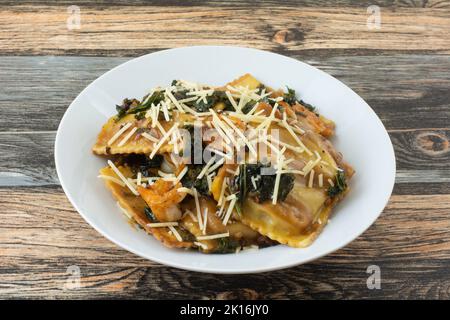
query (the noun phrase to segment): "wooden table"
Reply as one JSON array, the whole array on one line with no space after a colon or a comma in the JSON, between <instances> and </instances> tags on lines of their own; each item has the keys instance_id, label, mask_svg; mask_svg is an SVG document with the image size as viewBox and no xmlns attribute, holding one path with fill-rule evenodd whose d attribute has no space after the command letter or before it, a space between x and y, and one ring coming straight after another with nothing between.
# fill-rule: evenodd
<instances>
[{"instance_id":1,"label":"wooden table","mask_svg":"<svg viewBox=\"0 0 450 320\"><path fill-rule=\"evenodd\" d=\"M450 1L385 0L369 1L276 1L225 0L199 1L127 1L127 6L115 1L79 1L81 29L67 28L67 21L77 9L67 8L76 1L61 1L55 5L36 0L17 6L14 0L0 2L0 298L189 298L202 299L255 298L276 299L345 298L450 298L450 151ZM345 248L312 263L271 273L248 275L213 275L182 271L142 259L118 247L104 238L85 222L70 204L61 188L55 171L53 148L57 126L66 108L82 89L107 70L133 57L167 48L205 44L248 46L280 53L309 63L331 74L351 87L372 106L388 130L396 152L397 174L394 192L384 212L371 228ZM381 268L381 289L369 290L366 283L370 264ZM78 266L81 273L81 288L73 289L69 284L71 266ZM370 4L378 4L382 13L380 29L372 28L371 9Z\"/></svg>"}]
</instances>

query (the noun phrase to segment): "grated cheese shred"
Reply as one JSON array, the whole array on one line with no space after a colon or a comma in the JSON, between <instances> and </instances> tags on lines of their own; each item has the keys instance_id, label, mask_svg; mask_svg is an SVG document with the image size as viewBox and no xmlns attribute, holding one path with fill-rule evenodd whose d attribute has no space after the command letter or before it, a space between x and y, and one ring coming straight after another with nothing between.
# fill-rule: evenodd
<instances>
[{"instance_id":1,"label":"grated cheese shred","mask_svg":"<svg viewBox=\"0 0 450 320\"><path fill-rule=\"evenodd\" d=\"M109 147L111 145L128 129L132 124L132 123L128 123L124 125L119 131L115 133L107 143Z\"/></svg>"}]
</instances>

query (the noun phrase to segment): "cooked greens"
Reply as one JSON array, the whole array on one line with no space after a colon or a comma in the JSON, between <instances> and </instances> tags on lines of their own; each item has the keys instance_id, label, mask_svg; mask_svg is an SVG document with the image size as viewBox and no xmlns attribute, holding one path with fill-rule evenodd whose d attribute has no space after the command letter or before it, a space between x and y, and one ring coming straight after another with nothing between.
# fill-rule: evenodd
<instances>
[{"instance_id":1,"label":"cooked greens","mask_svg":"<svg viewBox=\"0 0 450 320\"><path fill-rule=\"evenodd\" d=\"M203 168L203 165L188 165L188 170L181 180L181 182L184 188L185 187L190 188L195 187L199 193L206 196L209 195L209 188L206 176L205 174L201 179L197 179L198 175L199 175Z\"/></svg>"},{"instance_id":2,"label":"cooked greens","mask_svg":"<svg viewBox=\"0 0 450 320\"><path fill-rule=\"evenodd\" d=\"M326 140L334 134L334 124L326 118L313 115L315 108L297 97L295 90L288 87L286 91L270 89L248 73L218 88L182 80L173 80L169 86L155 88L141 100L125 99L116 107L117 113L103 126L93 150L95 154L111 156L107 167L100 170L100 176L122 206L125 215L133 217L139 225L168 247L200 250L205 253L230 253L282 243L294 247L305 247L315 239L320 229L314 226L317 217L325 224L331 207L346 194L347 182L354 172L342 159ZM346 169L335 174L335 166ZM212 161L208 156L214 153Z\"/></svg>"},{"instance_id":3,"label":"cooked greens","mask_svg":"<svg viewBox=\"0 0 450 320\"><path fill-rule=\"evenodd\" d=\"M218 245L214 252L217 253L231 253L235 252L238 247L240 247L240 245L239 241L236 240L231 238L219 238L218 240L217 238L218 244Z\"/></svg>"},{"instance_id":4,"label":"cooked greens","mask_svg":"<svg viewBox=\"0 0 450 320\"><path fill-rule=\"evenodd\" d=\"M330 197L335 197L340 194L344 191L346 190L347 186L346 180L344 172L339 170L336 175L335 182L334 186L330 186L327 192Z\"/></svg>"},{"instance_id":5,"label":"cooked greens","mask_svg":"<svg viewBox=\"0 0 450 320\"><path fill-rule=\"evenodd\" d=\"M117 114L116 119L118 120L126 115L131 114L136 114L140 113L138 117L143 118L142 112L146 111L151 108L152 105L156 105L166 98L163 91L155 91L150 97L147 95L142 99L142 103L135 99L129 100L131 99L124 99L121 105L116 105Z\"/></svg>"},{"instance_id":6,"label":"cooked greens","mask_svg":"<svg viewBox=\"0 0 450 320\"><path fill-rule=\"evenodd\" d=\"M292 105L298 103L302 105L310 111L313 112L315 112L316 108L310 104L305 102L304 101L300 99L300 100L297 99L295 90L288 87L287 88L287 94L286 92L283 96L283 100L288 103Z\"/></svg>"},{"instance_id":7,"label":"cooked greens","mask_svg":"<svg viewBox=\"0 0 450 320\"><path fill-rule=\"evenodd\" d=\"M240 164L239 175L235 176L232 182L232 187L234 192L238 192L238 197L241 207L247 196L252 197L258 202L263 202L267 200L272 199L275 186L275 182L276 178L275 171L270 164L263 164L259 162L255 164ZM280 177L280 182L277 197L278 201L284 201L294 185L295 178L293 174L283 173Z\"/></svg>"},{"instance_id":8,"label":"cooked greens","mask_svg":"<svg viewBox=\"0 0 450 320\"><path fill-rule=\"evenodd\" d=\"M155 215L154 214L149 207L145 207L144 210L144 212L147 218L149 219L151 223L155 223L159 222Z\"/></svg>"}]
</instances>

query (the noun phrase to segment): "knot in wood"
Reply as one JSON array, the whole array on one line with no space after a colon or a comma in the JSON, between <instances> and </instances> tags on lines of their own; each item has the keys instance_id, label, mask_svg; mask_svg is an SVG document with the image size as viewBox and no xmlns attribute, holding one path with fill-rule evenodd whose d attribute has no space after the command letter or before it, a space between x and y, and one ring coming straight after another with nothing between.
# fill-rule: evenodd
<instances>
[{"instance_id":1,"label":"knot in wood","mask_svg":"<svg viewBox=\"0 0 450 320\"><path fill-rule=\"evenodd\" d=\"M449 151L449 140L447 136L443 133L437 132L421 132L416 138L416 143L417 147L427 154L432 155L439 155L445 153Z\"/></svg>"}]
</instances>

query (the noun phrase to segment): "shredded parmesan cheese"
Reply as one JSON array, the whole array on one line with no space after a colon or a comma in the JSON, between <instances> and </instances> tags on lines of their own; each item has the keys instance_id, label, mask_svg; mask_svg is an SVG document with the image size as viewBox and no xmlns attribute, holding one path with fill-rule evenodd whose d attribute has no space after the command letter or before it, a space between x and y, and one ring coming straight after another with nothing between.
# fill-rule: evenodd
<instances>
[{"instance_id":1,"label":"shredded parmesan cheese","mask_svg":"<svg viewBox=\"0 0 450 320\"><path fill-rule=\"evenodd\" d=\"M281 173L283 165L284 158L283 153L285 152L286 148L287 147L283 147L283 148L277 157L277 165L276 163L277 169L274 188L272 199L272 204L276 204L277 202L277 200L279 188L281 176Z\"/></svg>"},{"instance_id":2,"label":"shredded parmesan cheese","mask_svg":"<svg viewBox=\"0 0 450 320\"><path fill-rule=\"evenodd\" d=\"M200 236L197 236L197 240L207 240L216 239L220 238L229 237L229 232L224 233L211 235Z\"/></svg>"},{"instance_id":3,"label":"shredded parmesan cheese","mask_svg":"<svg viewBox=\"0 0 450 320\"><path fill-rule=\"evenodd\" d=\"M173 234L179 242L182 242L183 240L181 236L178 232L174 227L175 226L170 225L168 226L170 230L170 232L171 230Z\"/></svg>"},{"instance_id":4,"label":"shredded parmesan cheese","mask_svg":"<svg viewBox=\"0 0 450 320\"><path fill-rule=\"evenodd\" d=\"M169 138L172 133L178 126L178 124L176 123L166 132L156 145L150 155L150 159L152 159L156 154L159 149L165 141Z\"/></svg>"},{"instance_id":5,"label":"shredded parmesan cheese","mask_svg":"<svg viewBox=\"0 0 450 320\"><path fill-rule=\"evenodd\" d=\"M234 197L231 201L230 203L224 219L223 221L223 225L227 225L228 221L231 216L232 212L237 201L237 197Z\"/></svg>"},{"instance_id":6,"label":"shredded parmesan cheese","mask_svg":"<svg viewBox=\"0 0 450 320\"><path fill-rule=\"evenodd\" d=\"M131 137L136 131L137 129L137 127L135 127L119 142L118 146L120 147L124 145Z\"/></svg>"},{"instance_id":7,"label":"shredded parmesan cheese","mask_svg":"<svg viewBox=\"0 0 450 320\"><path fill-rule=\"evenodd\" d=\"M208 215L208 210L207 206L204 210L203 221L202 232L204 236L206 234L206 230Z\"/></svg>"},{"instance_id":8,"label":"shredded parmesan cheese","mask_svg":"<svg viewBox=\"0 0 450 320\"><path fill-rule=\"evenodd\" d=\"M312 188L313 186L314 177L315 173L314 169L313 168L310 172L309 180L308 185L309 188Z\"/></svg>"},{"instance_id":9,"label":"shredded parmesan cheese","mask_svg":"<svg viewBox=\"0 0 450 320\"><path fill-rule=\"evenodd\" d=\"M223 199L224 200L225 189L226 189L228 181L228 178L225 178L222 184L221 188L220 197L219 195L218 205L222 205L224 203Z\"/></svg>"},{"instance_id":10,"label":"shredded parmesan cheese","mask_svg":"<svg viewBox=\"0 0 450 320\"><path fill-rule=\"evenodd\" d=\"M183 192L191 195L194 196L194 194L193 190L190 189L185 187L181 187L176 190L179 192Z\"/></svg>"},{"instance_id":11,"label":"shredded parmesan cheese","mask_svg":"<svg viewBox=\"0 0 450 320\"><path fill-rule=\"evenodd\" d=\"M197 177L197 179L202 179L202 178L206 173L211 165L215 162L216 158L214 155L206 164L201 171Z\"/></svg>"},{"instance_id":12,"label":"shredded parmesan cheese","mask_svg":"<svg viewBox=\"0 0 450 320\"><path fill-rule=\"evenodd\" d=\"M224 163L225 159L226 158L221 158L220 160L216 162L213 166L210 167L207 171L208 174L214 171Z\"/></svg>"},{"instance_id":13,"label":"shredded parmesan cheese","mask_svg":"<svg viewBox=\"0 0 450 320\"><path fill-rule=\"evenodd\" d=\"M253 186L255 190L257 190L256 179L254 176L251 176L251 181Z\"/></svg>"},{"instance_id":14,"label":"shredded parmesan cheese","mask_svg":"<svg viewBox=\"0 0 450 320\"><path fill-rule=\"evenodd\" d=\"M195 204L196 205L197 217L198 224L200 229L202 228L202 219L200 207L199 202L198 193L196 189L194 188L193 188Z\"/></svg>"},{"instance_id":15,"label":"shredded parmesan cheese","mask_svg":"<svg viewBox=\"0 0 450 320\"><path fill-rule=\"evenodd\" d=\"M170 91L171 90L166 90L165 92L166 94L175 106L180 112L185 113L184 110L180 104Z\"/></svg>"},{"instance_id":16,"label":"shredded parmesan cheese","mask_svg":"<svg viewBox=\"0 0 450 320\"><path fill-rule=\"evenodd\" d=\"M291 127L287 122L285 118L282 120L282 124L294 139L299 145L302 149L303 149L310 155L312 155L312 152L306 147L295 133Z\"/></svg>"},{"instance_id":17,"label":"shredded parmesan cheese","mask_svg":"<svg viewBox=\"0 0 450 320\"><path fill-rule=\"evenodd\" d=\"M145 132L140 135L147 139L151 141L152 142L157 143L159 140L148 133L146 132Z\"/></svg>"},{"instance_id":18,"label":"shredded parmesan cheese","mask_svg":"<svg viewBox=\"0 0 450 320\"><path fill-rule=\"evenodd\" d=\"M225 93L229 100L231 104L235 109L236 111L240 110L238 108L238 106L235 101L230 92L231 91L225 91Z\"/></svg>"},{"instance_id":19,"label":"shredded parmesan cheese","mask_svg":"<svg viewBox=\"0 0 450 320\"><path fill-rule=\"evenodd\" d=\"M123 175L120 171L114 164L111 160L108 160L108 164L116 174L124 183L130 190L133 194L138 196L139 194L134 187Z\"/></svg>"},{"instance_id":20,"label":"shredded parmesan cheese","mask_svg":"<svg viewBox=\"0 0 450 320\"><path fill-rule=\"evenodd\" d=\"M142 173L140 172L139 171L137 175L137 179L136 183L138 186L141 185L142 179Z\"/></svg>"},{"instance_id":21,"label":"shredded parmesan cheese","mask_svg":"<svg viewBox=\"0 0 450 320\"><path fill-rule=\"evenodd\" d=\"M199 247L200 247L205 250L209 249L208 248L208 247L207 245L200 242L194 242L194 244L198 246Z\"/></svg>"},{"instance_id":22,"label":"shredded parmesan cheese","mask_svg":"<svg viewBox=\"0 0 450 320\"><path fill-rule=\"evenodd\" d=\"M124 214L128 219L133 220L133 218L131 214L121 206L119 202L116 202L116 203L119 208Z\"/></svg>"},{"instance_id":23,"label":"shredded parmesan cheese","mask_svg":"<svg viewBox=\"0 0 450 320\"><path fill-rule=\"evenodd\" d=\"M177 175L175 182L174 180L174 184L176 184L181 181L184 176L187 173L188 169L188 168L189 167L185 166L178 176Z\"/></svg>"},{"instance_id":24,"label":"shredded parmesan cheese","mask_svg":"<svg viewBox=\"0 0 450 320\"><path fill-rule=\"evenodd\" d=\"M213 174L208 175L205 177L207 177L208 191L211 191L212 183L212 178Z\"/></svg>"},{"instance_id":25,"label":"shredded parmesan cheese","mask_svg":"<svg viewBox=\"0 0 450 320\"><path fill-rule=\"evenodd\" d=\"M167 227L174 226L178 226L178 222L158 222L156 223L149 223L145 225L152 228Z\"/></svg>"},{"instance_id":26,"label":"shredded parmesan cheese","mask_svg":"<svg viewBox=\"0 0 450 320\"><path fill-rule=\"evenodd\" d=\"M108 142L107 144L110 146L111 145L129 128L132 124L133 123L127 123L115 134L111 138Z\"/></svg>"}]
</instances>

